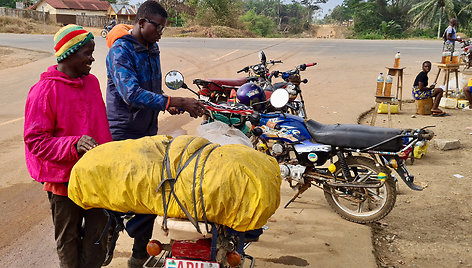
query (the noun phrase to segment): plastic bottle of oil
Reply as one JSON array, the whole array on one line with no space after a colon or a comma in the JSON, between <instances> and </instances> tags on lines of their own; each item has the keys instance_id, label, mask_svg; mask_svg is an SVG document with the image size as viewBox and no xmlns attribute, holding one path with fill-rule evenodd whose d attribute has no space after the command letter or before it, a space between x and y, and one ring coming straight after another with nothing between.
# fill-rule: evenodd
<instances>
[{"instance_id":1,"label":"plastic bottle of oil","mask_svg":"<svg viewBox=\"0 0 472 268\"><path fill-rule=\"evenodd\" d=\"M393 79L393 78L390 73L389 73L385 80L384 96L389 97L391 96L391 90Z\"/></svg>"},{"instance_id":2,"label":"plastic bottle of oil","mask_svg":"<svg viewBox=\"0 0 472 268\"><path fill-rule=\"evenodd\" d=\"M399 68L400 64L400 52L397 52L395 56L394 65L393 67L395 68Z\"/></svg>"},{"instance_id":3,"label":"plastic bottle of oil","mask_svg":"<svg viewBox=\"0 0 472 268\"><path fill-rule=\"evenodd\" d=\"M447 59L448 53L447 51L443 51L442 56L441 64L442 62L442 64L446 64L447 63Z\"/></svg>"},{"instance_id":4,"label":"plastic bottle of oil","mask_svg":"<svg viewBox=\"0 0 472 268\"><path fill-rule=\"evenodd\" d=\"M456 51L454 51L453 53L452 62L450 63L455 64L459 64L459 53Z\"/></svg>"},{"instance_id":5,"label":"plastic bottle of oil","mask_svg":"<svg viewBox=\"0 0 472 268\"><path fill-rule=\"evenodd\" d=\"M376 96L382 96L384 85L384 79L385 81L383 73L382 74L381 72L377 78L377 83Z\"/></svg>"}]
</instances>

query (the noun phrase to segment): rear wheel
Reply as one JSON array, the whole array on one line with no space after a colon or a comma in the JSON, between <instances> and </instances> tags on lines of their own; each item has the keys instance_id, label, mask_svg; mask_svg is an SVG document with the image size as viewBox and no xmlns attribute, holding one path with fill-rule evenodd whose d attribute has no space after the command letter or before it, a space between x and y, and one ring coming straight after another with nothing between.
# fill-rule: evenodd
<instances>
[{"instance_id":1,"label":"rear wheel","mask_svg":"<svg viewBox=\"0 0 472 268\"><path fill-rule=\"evenodd\" d=\"M377 221L386 216L393 209L396 199L396 189L394 181L385 168L377 166L373 160L369 158L358 156L347 157L346 160L353 182L362 183L372 183L374 184L378 182L378 175L381 171L387 174L387 178L384 184L380 188L336 187L325 185L325 197L328 203L342 218L358 223L369 223ZM336 164L336 169L335 176L338 183L346 182L342 170L339 160Z\"/></svg>"},{"instance_id":2,"label":"rear wheel","mask_svg":"<svg viewBox=\"0 0 472 268\"><path fill-rule=\"evenodd\" d=\"M105 29L104 28L101 32L101 37L106 38L108 31Z\"/></svg>"}]
</instances>

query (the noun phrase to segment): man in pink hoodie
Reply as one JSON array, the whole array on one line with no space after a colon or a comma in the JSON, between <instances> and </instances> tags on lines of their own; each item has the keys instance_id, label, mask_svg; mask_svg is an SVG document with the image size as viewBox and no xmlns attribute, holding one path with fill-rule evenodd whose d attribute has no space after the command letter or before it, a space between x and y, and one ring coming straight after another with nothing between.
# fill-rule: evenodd
<instances>
[{"instance_id":1,"label":"man in pink hoodie","mask_svg":"<svg viewBox=\"0 0 472 268\"><path fill-rule=\"evenodd\" d=\"M106 115L106 111L97 78L89 73L94 59L92 55L95 44L91 33L76 25L69 25L59 30L54 38L56 55L58 64L50 67L41 76L40 81L31 88L26 101L24 133L26 164L32 178L42 183L50 201L58 254L61 267L100 267L105 259L106 249L105 241L96 244L106 225L108 219L103 209L95 209L85 210L74 203L68 198L67 185L72 168L82 155L98 145L112 140Z\"/></svg>"}]
</instances>

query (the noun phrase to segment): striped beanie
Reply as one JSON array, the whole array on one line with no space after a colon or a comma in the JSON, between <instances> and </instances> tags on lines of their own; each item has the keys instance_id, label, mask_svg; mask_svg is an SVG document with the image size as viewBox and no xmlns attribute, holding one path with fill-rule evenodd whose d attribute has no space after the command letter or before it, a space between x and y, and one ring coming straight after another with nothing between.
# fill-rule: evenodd
<instances>
[{"instance_id":1,"label":"striped beanie","mask_svg":"<svg viewBox=\"0 0 472 268\"><path fill-rule=\"evenodd\" d=\"M70 24L60 29L55 35L54 38L54 42L55 46L54 48L58 63L77 51L78 50L91 39L93 39L93 34L87 31L81 26L73 24Z\"/></svg>"}]
</instances>

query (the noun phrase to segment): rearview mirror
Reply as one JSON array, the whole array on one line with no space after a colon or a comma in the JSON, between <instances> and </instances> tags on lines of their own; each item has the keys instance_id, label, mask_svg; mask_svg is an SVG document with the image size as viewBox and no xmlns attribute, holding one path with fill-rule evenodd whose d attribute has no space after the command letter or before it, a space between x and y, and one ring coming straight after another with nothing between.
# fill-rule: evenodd
<instances>
[{"instance_id":1,"label":"rearview mirror","mask_svg":"<svg viewBox=\"0 0 472 268\"><path fill-rule=\"evenodd\" d=\"M176 90L180 88L184 85L184 79L183 75L180 72L173 70L167 73L165 77L165 83L168 88L174 90Z\"/></svg>"},{"instance_id":2,"label":"rearview mirror","mask_svg":"<svg viewBox=\"0 0 472 268\"><path fill-rule=\"evenodd\" d=\"M260 51L259 54L259 58L262 64L265 65L266 63L266 57L264 52L262 51Z\"/></svg>"},{"instance_id":3,"label":"rearview mirror","mask_svg":"<svg viewBox=\"0 0 472 268\"><path fill-rule=\"evenodd\" d=\"M272 93L272 94L270 98L270 102L273 107L277 108L281 108L285 106L288 103L289 99L289 94L285 89L281 88L276 90Z\"/></svg>"}]
</instances>

